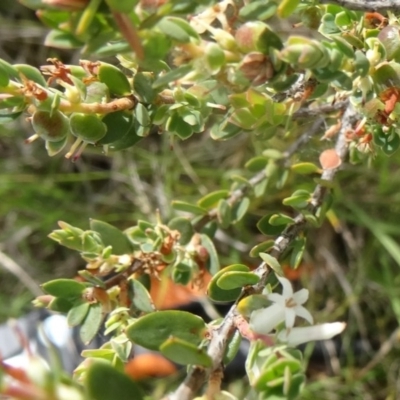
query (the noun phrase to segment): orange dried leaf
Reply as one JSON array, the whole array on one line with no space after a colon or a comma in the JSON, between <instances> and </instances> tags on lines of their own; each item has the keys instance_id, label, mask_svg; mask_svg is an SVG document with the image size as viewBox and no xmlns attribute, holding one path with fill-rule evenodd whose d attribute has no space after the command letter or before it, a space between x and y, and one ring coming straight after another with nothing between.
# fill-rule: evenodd
<instances>
[{"instance_id":1,"label":"orange dried leaf","mask_svg":"<svg viewBox=\"0 0 400 400\"><path fill-rule=\"evenodd\" d=\"M334 169L340 166L342 162L340 158L335 149L328 149L324 151L320 154L319 160L321 165L324 170L333 169Z\"/></svg>"}]
</instances>

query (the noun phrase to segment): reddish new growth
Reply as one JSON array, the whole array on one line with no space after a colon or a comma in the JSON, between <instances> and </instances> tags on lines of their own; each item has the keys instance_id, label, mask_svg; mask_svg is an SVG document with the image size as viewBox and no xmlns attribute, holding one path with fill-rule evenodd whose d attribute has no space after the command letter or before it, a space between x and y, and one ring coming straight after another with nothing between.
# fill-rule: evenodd
<instances>
[{"instance_id":1,"label":"reddish new growth","mask_svg":"<svg viewBox=\"0 0 400 400\"><path fill-rule=\"evenodd\" d=\"M70 68L68 67L56 58L49 58L46 60L54 65L47 65L40 68L44 76L45 75L50 75L47 82L49 85L55 81L59 79L73 86L73 83L69 76L71 72Z\"/></svg>"},{"instance_id":2,"label":"reddish new growth","mask_svg":"<svg viewBox=\"0 0 400 400\"><path fill-rule=\"evenodd\" d=\"M21 77L23 84L22 93L27 97L33 97L38 100L43 101L47 99L48 97L46 90L41 87L33 81L28 79L22 74L21 73Z\"/></svg>"},{"instance_id":3,"label":"reddish new growth","mask_svg":"<svg viewBox=\"0 0 400 400\"><path fill-rule=\"evenodd\" d=\"M366 12L364 18L366 25L367 25L372 28L383 28L387 26L389 22L388 23L388 18L384 17L382 14L375 12Z\"/></svg>"}]
</instances>

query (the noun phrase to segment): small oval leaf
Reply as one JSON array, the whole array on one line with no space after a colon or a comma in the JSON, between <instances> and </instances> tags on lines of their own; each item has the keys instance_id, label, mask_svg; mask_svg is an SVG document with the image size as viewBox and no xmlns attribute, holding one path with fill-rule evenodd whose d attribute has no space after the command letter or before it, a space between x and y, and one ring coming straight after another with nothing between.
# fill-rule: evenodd
<instances>
[{"instance_id":1,"label":"small oval leaf","mask_svg":"<svg viewBox=\"0 0 400 400\"><path fill-rule=\"evenodd\" d=\"M200 365L206 367L210 367L212 363L211 357L207 354L205 350L199 348L191 343L185 341L181 339L175 337L171 337L164 342L160 347L160 350L163 355L173 361L179 364L186 365Z\"/></svg>"},{"instance_id":2,"label":"small oval leaf","mask_svg":"<svg viewBox=\"0 0 400 400\"><path fill-rule=\"evenodd\" d=\"M206 326L202 319L188 312L172 310L166 311L159 311L151 313L140 318L136 322L129 326L126 333L129 339L135 343L151 350L158 350L163 343L171 336L176 337L189 342L195 345L199 344L203 338Z\"/></svg>"},{"instance_id":3,"label":"small oval leaf","mask_svg":"<svg viewBox=\"0 0 400 400\"><path fill-rule=\"evenodd\" d=\"M121 231L112 225L102 221L91 219L90 222L90 226L91 230L100 233L101 239L105 246L112 246L112 253L117 255L128 254L132 251L132 249L128 239Z\"/></svg>"},{"instance_id":4,"label":"small oval leaf","mask_svg":"<svg viewBox=\"0 0 400 400\"><path fill-rule=\"evenodd\" d=\"M81 297L82 293L87 287L83 284L71 279L57 279L48 282L42 285L43 290L47 293L60 298L69 299L77 298Z\"/></svg>"},{"instance_id":5,"label":"small oval leaf","mask_svg":"<svg viewBox=\"0 0 400 400\"><path fill-rule=\"evenodd\" d=\"M275 273L276 273L280 276L284 276L284 274L281 266L276 258L267 253L260 253L259 255L264 262L273 269Z\"/></svg>"},{"instance_id":6,"label":"small oval leaf","mask_svg":"<svg viewBox=\"0 0 400 400\"><path fill-rule=\"evenodd\" d=\"M247 285L253 285L259 282L260 278L255 274L250 272L231 271L225 273L217 280L217 284L221 289L225 290L229 290L237 288L241 288Z\"/></svg>"},{"instance_id":7,"label":"small oval leaf","mask_svg":"<svg viewBox=\"0 0 400 400\"><path fill-rule=\"evenodd\" d=\"M97 333L100 328L103 319L102 306L99 302L91 305L84 320L80 329L80 337L84 344L88 344L94 337Z\"/></svg>"}]
</instances>

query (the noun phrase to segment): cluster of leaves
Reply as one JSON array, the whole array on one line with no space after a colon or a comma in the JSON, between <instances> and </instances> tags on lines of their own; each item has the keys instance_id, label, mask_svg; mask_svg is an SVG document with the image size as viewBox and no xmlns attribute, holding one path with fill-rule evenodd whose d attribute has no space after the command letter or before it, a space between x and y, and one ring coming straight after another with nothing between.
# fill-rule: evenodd
<instances>
[{"instance_id":1,"label":"cluster of leaves","mask_svg":"<svg viewBox=\"0 0 400 400\"><path fill-rule=\"evenodd\" d=\"M294 0L245 2L224 0L216 4L209 2L175 1L23 0L24 4L35 9L40 20L51 29L45 41L46 45L65 49L82 48L83 54L99 58L117 56L119 66L103 61L81 61L79 65L66 65L57 59L39 69L23 64L12 65L0 59L0 123L6 123L27 114L35 134L27 140L43 139L49 156L54 156L68 147L66 158L78 159L88 143L107 152L128 149L151 134L169 135L171 142L207 132L215 140L224 141L246 132L263 141L301 134L301 120L322 110L333 114L324 138L329 138L341 130L342 107L335 107L335 102L353 106L361 117L344 134L350 150L351 161L358 162L380 150L390 156L400 145L397 119L399 110L400 27L396 16L351 11L337 5L320 5L316 2ZM215 329L200 318L182 311L156 311L149 292L149 277L168 278L179 284L199 284L209 273L208 296L214 303L235 301L250 287L257 292L266 282L265 276L242 264L234 264L222 269L213 241L217 229L227 229L243 220L251 205L251 197L262 197L268 189L281 190L293 174L316 175L341 164L328 165L321 160L322 169L310 162L291 163L292 152L268 148L248 160L245 166L254 177L234 176L230 190L217 190L204 196L194 205L177 199L172 205L179 215L165 224L158 218L156 223L141 220L123 232L103 221L91 220L90 229L85 231L61 221L50 237L62 245L78 252L88 265L79 274L81 280L58 279L43 284L46 295L37 298L36 304L67 314L70 326L79 326L82 340L87 344L103 326L112 339L99 349L83 351L87 359L76 371L76 379L85 383L91 397L105 400L126 392L141 398L140 390L121 373L135 344L160 352L176 363L211 368L214 361L207 348ZM263 397L295 398L302 387L304 376L300 352L281 347L266 347L264 342L254 341L246 366L251 385ZM250 253L279 276L283 274L280 263L272 253L276 246L275 238L300 221L318 228L324 219L333 198L327 196L322 204L312 205L314 181L327 190L329 182L316 178L309 184L297 189L282 201L291 212L264 215L256 226L269 239L256 245ZM297 35L283 36L274 32L273 23L291 16L313 34L323 34L323 41ZM280 255L294 269L299 266L306 246L305 236L296 234ZM224 363L231 362L239 347L241 335L235 333L224 352ZM256 309L267 304L255 301L243 313L246 318ZM96 383L114 376L113 389ZM46 395L62 399L63 395L53 393L51 384ZM272 273L268 283L277 284ZM35 380L20 381L35 385Z\"/></svg>"}]
</instances>

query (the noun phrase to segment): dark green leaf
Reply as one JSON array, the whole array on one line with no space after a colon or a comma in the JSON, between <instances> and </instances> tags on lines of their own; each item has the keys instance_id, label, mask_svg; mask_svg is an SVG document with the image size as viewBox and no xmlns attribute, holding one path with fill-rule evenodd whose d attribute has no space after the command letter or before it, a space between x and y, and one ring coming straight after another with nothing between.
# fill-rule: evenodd
<instances>
[{"instance_id":1,"label":"dark green leaf","mask_svg":"<svg viewBox=\"0 0 400 400\"><path fill-rule=\"evenodd\" d=\"M105 362L97 362L90 366L86 376L86 385L90 398L94 400L109 400L113 399L124 400L140 400L144 399L140 386L137 384L126 375L119 371L111 365Z\"/></svg>"},{"instance_id":2,"label":"dark green leaf","mask_svg":"<svg viewBox=\"0 0 400 400\"><path fill-rule=\"evenodd\" d=\"M130 298L134 306L141 311L148 313L155 311L155 307L153 303L149 293L143 284L139 281L135 279L129 279L130 294Z\"/></svg>"},{"instance_id":3,"label":"dark green leaf","mask_svg":"<svg viewBox=\"0 0 400 400\"><path fill-rule=\"evenodd\" d=\"M215 274L209 284L207 290L207 294L211 300L221 303L235 301L241 292L241 288L234 289L230 290L225 290L219 287L217 283L222 276L228 272L236 271L237 272L247 272L250 270L247 266L240 264L233 264L235 265L228 266L224 268Z\"/></svg>"},{"instance_id":4,"label":"dark green leaf","mask_svg":"<svg viewBox=\"0 0 400 400\"><path fill-rule=\"evenodd\" d=\"M127 112L123 111L119 111L107 114L101 121L106 125L107 130L106 134L102 139L97 142L98 145L110 144L122 139L126 135L127 135L132 126L133 122L133 118L132 113Z\"/></svg>"},{"instance_id":5,"label":"dark green leaf","mask_svg":"<svg viewBox=\"0 0 400 400\"><path fill-rule=\"evenodd\" d=\"M181 235L179 241L182 245L185 245L189 243L192 238L194 234L194 229L191 223L187 218L182 217L178 217L173 219L168 223L168 227L172 230L176 230L179 231Z\"/></svg>"},{"instance_id":6,"label":"dark green leaf","mask_svg":"<svg viewBox=\"0 0 400 400\"><path fill-rule=\"evenodd\" d=\"M76 304L69 310L67 317L68 325L72 327L79 325L84 319L86 316L89 309L89 303L87 302L80 302Z\"/></svg>"},{"instance_id":7,"label":"dark green leaf","mask_svg":"<svg viewBox=\"0 0 400 400\"><path fill-rule=\"evenodd\" d=\"M91 230L99 233L103 242L105 246L112 246L112 250L113 254L119 255L126 254L131 254L132 248L127 237L117 228L103 221L91 219L90 222L90 226Z\"/></svg>"},{"instance_id":8,"label":"dark green leaf","mask_svg":"<svg viewBox=\"0 0 400 400\"><path fill-rule=\"evenodd\" d=\"M80 298L83 292L87 286L81 283L71 279L57 279L48 282L42 285L43 290L47 293L57 297L68 299Z\"/></svg>"},{"instance_id":9,"label":"dark green leaf","mask_svg":"<svg viewBox=\"0 0 400 400\"><path fill-rule=\"evenodd\" d=\"M280 234L284 228L285 227L281 225L275 226L270 224L269 221L271 217L274 214L270 214L263 217L261 219L257 224L257 228L265 235L270 236L274 236Z\"/></svg>"},{"instance_id":10,"label":"dark green leaf","mask_svg":"<svg viewBox=\"0 0 400 400\"><path fill-rule=\"evenodd\" d=\"M206 326L202 319L188 312L172 310L166 311L159 311L151 313L142 317L128 327L126 332L129 339L135 343L151 350L159 350L160 346L171 336L187 341L197 346L204 337Z\"/></svg>"}]
</instances>

